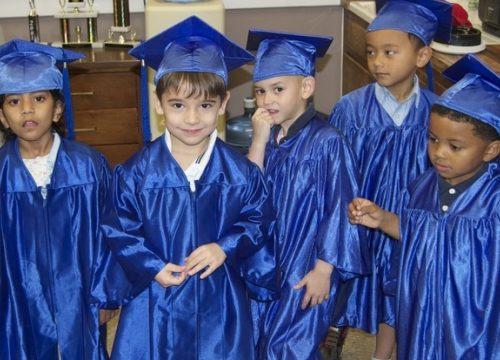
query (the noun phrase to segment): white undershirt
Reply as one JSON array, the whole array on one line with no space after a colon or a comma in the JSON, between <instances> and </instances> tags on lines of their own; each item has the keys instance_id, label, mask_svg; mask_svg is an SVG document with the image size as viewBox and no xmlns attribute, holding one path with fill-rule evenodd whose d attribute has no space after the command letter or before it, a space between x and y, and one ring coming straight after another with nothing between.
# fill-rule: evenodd
<instances>
[{"instance_id":1,"label":"white undershirt","mask_svg":"<svg viewBox=\"0 0 500 360\"><path fill-rule=\"evenodd\" d=\"M207 150L196 159L184 172L189 182L191 191L194 192L196 191L195 181L200 179L207 165L213 151L214 146L217 138L217 130L215 130L210 134L209 142ZM170 133L166 129L165 134L165 141L168 149L171 151L172 146Z\"/></svg>"},{"instance_id":2,"label":"white undershirt","mask_svg":"<svg viewBox=\"0 0 500 360\"><path fill-rule=\"evenodd\" d=\"M23 159L23 161L28 170L35 181L36 185L41 188L42 196L46 199L46 187L50 184L51 178L55 164L56 159L58 150L61 142L60 137L57 133L53 133L53 143L50 152L46 155L42 156L38 156L32 159Z\"/></svg>"}]
</instances>

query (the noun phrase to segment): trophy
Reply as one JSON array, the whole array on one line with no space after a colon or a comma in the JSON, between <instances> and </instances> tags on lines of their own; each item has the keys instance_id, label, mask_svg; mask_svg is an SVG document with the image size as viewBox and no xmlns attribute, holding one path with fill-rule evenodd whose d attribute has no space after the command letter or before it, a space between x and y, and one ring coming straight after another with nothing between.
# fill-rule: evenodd
<instances>
[{"instance_id":1,"label":"trophy","mask_svg":"<svg viewBox=\"0 0 500 360\"><path fill-rule=\"evenodd\" d=\"M94 0L58 0L60 9L53 17L60 19L60 24L63 47L90 47L96 44L97 40L97 20L98 12L94 8ZM82 37L82 30L79 25L75 26L75 38L72 40L70 33L70 19L86 19L87 27L87 38L85 41Z\"/></svg>"},{"instance_id":2,"label":"trophy","mask_svg":"<svg viewBox=\"0 0 500 360\"><path fill-rule=\"evenodd\" d=\"M113 25L108 31L108 38L104 42L104 46L132 47L139 43L136 38L136 33L130 25L129 3L128 0L113 0Z\"/></svg>"}]
</instances>

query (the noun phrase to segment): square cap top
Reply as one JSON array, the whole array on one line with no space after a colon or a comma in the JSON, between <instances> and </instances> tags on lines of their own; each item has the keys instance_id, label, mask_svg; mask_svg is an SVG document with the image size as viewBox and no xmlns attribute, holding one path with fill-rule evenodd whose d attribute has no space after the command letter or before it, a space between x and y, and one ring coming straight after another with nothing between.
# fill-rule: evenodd
<instances>
[{"instance_id":1,"label":"square cap top","mask_svg":"<svg viewBox=\"0 0 500 360\"><path fill-rule=\"evenodd\" d=\"M452 5L446 1L442 0L377 0L377 8L380 8L376 16L367 28L368 32L380 30L396 30L412 34L421 39L428 47L434 38L448 44L451 35L452 23Z\"/></svg>"},{"instance_id":2,"label":"square cap top","mask_svg":"<svg viewBox=\"0 0 500 360\"><path fill-rule=\"evenodd\" d=\"M492 70L478 58L471 54L467 54L443 72L444 76L456 83L444 92L438 99L436 103L465 114L490 125L500 134L500 76Z\"/></svg>"},{"instance_id":3,"label":"square cap top","mask_svg":"<svg viewBox=\"0 0 500 360\"><path fill-rule=\"evenodd\" d=\"M250 29L247 42L247 49L253 51L257 50L256 61L254 68L253 77L254 82L274 77L283 76L314 76L316 58L324 56L333 40L333 37L326 36L279 32L256 29Z\"/></svg>"},{"instance_id":4,"label":"square cap top","mask_svg":"<svg viewBox=\"0 0 500 360\"><path fill-rule=\"evenodd\" d=\"M0 94L16 94L50 90L63 90L63 75L60 68L63 64L83 58L83 54L56 47L35 43L20 39L14 39L0 46Z\"/></svg>"},{"instance_id":5,"label":"square cap top","mask_svg":"<svg viewBox=\"0 0 500 360\"><path fill-rule=\"evenodd\" d=\"M196 16L191 16L145 41L130 51L130 55L144 61L146 65L156 70L155 83L166 74L174 72L204 72L213 73L223 78L224 82L228 84L228 72L237 68L254 59L253 55L238 45Z\"/></svg>"}]
</instances>

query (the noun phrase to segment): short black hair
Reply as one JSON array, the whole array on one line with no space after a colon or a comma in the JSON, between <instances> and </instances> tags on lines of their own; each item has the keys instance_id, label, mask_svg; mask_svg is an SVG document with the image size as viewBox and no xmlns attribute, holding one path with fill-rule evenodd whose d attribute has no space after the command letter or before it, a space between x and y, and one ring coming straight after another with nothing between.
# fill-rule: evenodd
<instances>
[{"instance_id":1,"label":"short black hair","mask_svg":"<svg viewBox=\"0 0 500 360\"><path fill-rule=\"evenodd\" d=\"M58 122L52 122L52 127L53 131L57 132L60 136L65 137L67 131L65 118L63 110L60 118ZM5 128L3 124L0 121L0 132L3 134L4 140L14 139L16 136L11 130L10 128ZM49 92L53 98L55 103L59 101L64 109L64 96L60 90L49 90ZM5 94L0 94L0 109L3 109L3 105L5 100Z\"/></svg>"},{"instance_id":2,"label":"short black hair","mask_svg":"<svg viewBox=\"0 0 500 360\"><path fill-rule=\"evenodd\" d=\"M185 87L187 97L204 97L202 98L220 97L221 101L226 98L227 90L224 80L216 74L203 72L173 72L163 76L157 83L156 90L156 94L160 100L164 92L171 89L178 92Z\"/></svg>"},{"instance_id":3,"label":"short black hair","mask_svg":"<svg viewBox=\"0 0 500 360\"><path fill-rule=\"evenodd\" d=\"M473 127L473 132L476 136L489 143L491 142L500 140L500 135L494 127L464 113L454 110L442 105L438 104L434 104L431 109L431 112L447 118L452 121L471 124Z\"/></svg>"},{"instance_id":4,"label":"short black hair","mask_svg":"<svg viewBox=\"0 0 500 360\"><path fill-rule=\"evenodd\" d=\"M417 51L426 46L426 44L422 41L423 40L414 34L410 33L408 33L408 37L409 37L411 43L414 44L415 48Z\"/></svg>"}]
</instances>

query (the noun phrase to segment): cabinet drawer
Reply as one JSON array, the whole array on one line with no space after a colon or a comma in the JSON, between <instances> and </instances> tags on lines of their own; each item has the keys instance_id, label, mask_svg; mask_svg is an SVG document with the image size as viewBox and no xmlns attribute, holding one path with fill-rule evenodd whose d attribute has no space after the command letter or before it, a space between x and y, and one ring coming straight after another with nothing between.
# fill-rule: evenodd
<instances>
[{"instance_id":1,"label":"cabinet drawer","mask_svg":"<svg viewBox=\"0 0 500 360\"><path fill-rule=\"evenodd\" d=\"M140 143L140 130L138 124L138 118L137 109L130 109L91 110L85 111L75 111L75 132L77 140L92 145L115 144Z\"/></svg>"},{"instance_id":2,"label":"cabinet drawer","mask_svg":"<svg viewBox=\"0 0 500 360\"><path fill-rule=\"evenodd\" d=\"M138 107L138 82L136 74L129 72L121 73L83 73L71 74L71 82L70 80L72 99L74 110L102 109L121 108L129 108Z\"/></svg>"}]
</instances>

